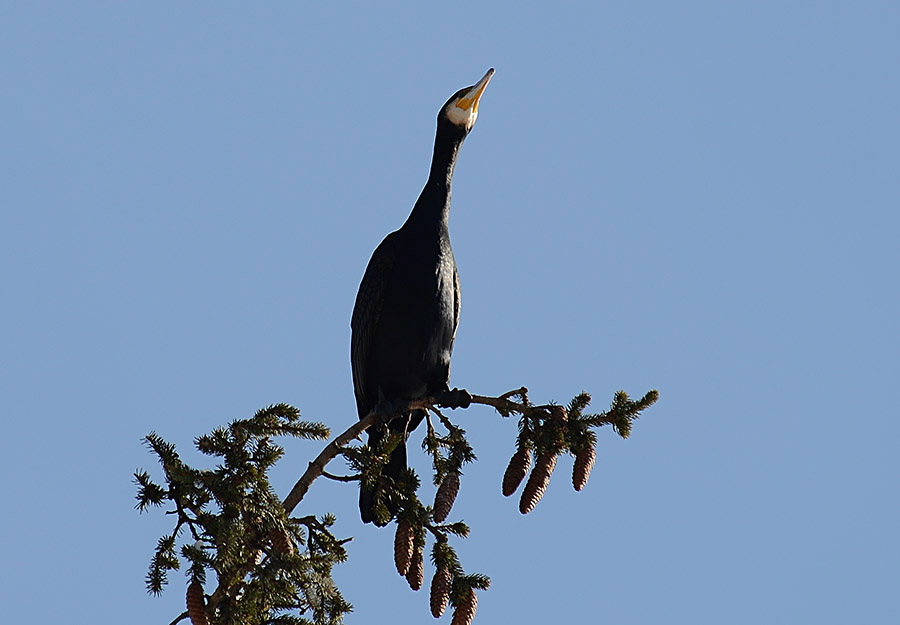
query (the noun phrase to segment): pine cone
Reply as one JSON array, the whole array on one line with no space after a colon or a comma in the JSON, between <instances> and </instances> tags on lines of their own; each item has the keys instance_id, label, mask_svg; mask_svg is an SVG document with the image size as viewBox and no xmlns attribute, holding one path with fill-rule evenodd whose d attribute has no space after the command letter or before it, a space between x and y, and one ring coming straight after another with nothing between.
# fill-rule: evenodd
<instances>
[{"instance_id":1,"label":"pine cone","mask_svg":"<svg viewBox=\"0 0 900 625\"><path fill-rule=\"evenodd\" d=\"M275 550L284 555L290 555L294 553L294 546L287 533L282 530L273 529L269 533L269 538Z\"/></svg>"},{"instance_id":2,"label":"pine cone","mask_svg":"<svg viewBox=\"0 0 900 625\"><path fill-rule=\"evenodd\" d=\"M451 473L446 475L436 493L433 511L433 518L435 522L440 523L446 520L452 507L459 490L460 482L459 475L455 473Z\"/></svg>"},{"instance_id":3,"label":"pine cone","mask_svg":"<svg viewBox=\"0 0 900 625\"><path fill-rule=\"evenodd\" d=\"M519 507L521 513L526 514L533 510L542 497L548 486L552 472L555 467L557 456L556 454L544 454L539 456L534 468L531 473L521 496Z\"/></svg>"},{"instance_id":4,"label":"pine cone","mask_svg":"<svg viewBox=\"0 0 900 625\"><path fill-rule=\"evenodd\" d=\"M187 609L192 625L209 625L209 621L205 606L203 586L200 582L195 580L191 582L188 588L186 597Z\"/></svg>"},{"instance_id":5,"label":"pine cone","mask_svg":"<svg viewBox=\"0 0 900 625\"><path fill-rule=\"evenodd\" d=\"M509 496L515 492L528 472L531 465L531 450L526 447L521 447L516 452L511 459L503 477L502 488L502 495Z\"/></svg>"},{"instance_id":6,"label":"pine cone","mask_svg":"<svg viewBox=\"0 0 900 625\"><path fill-rule=\"evenodd\" d=\"M451 625L470 625L473 621L477 607L477 596L474 589L469 588L464 600L456 605L452 620Z\"/></svg>"},{"instance_id":7,"label":"pine cone","mask_svg":"<svg viewBox=\"0 0 900 625\"><path fill-rule=\"evenodd\" d=\"M577 452L573 469L573 485L576 491L582 491L588 480L596 459L596 453L593 446L588 445Z\"/></svg>"},{"instance_id":8,"label":"pine cone","mask_svg":"<svg viewBox=\"0 0 900 625\"><path fill-rule=\"evenodd\" d=\"M408 571L405 576L410 588L415 591L421 589L424 579L424 569L422 548L414 550Z\"/></svg>"},{"instance_id":9,"label":"pine cone","mask_svg":"<svg viewBox=\"0 0 900 625\"><path fill-rule=\"evenodd\" d=\"M430 596L430 605L432 615L436 618L440 618L443 614L448 604L452 583L452 575L450 570L445 567L441 567L436 571L431 583Z\"/></svg>"},{"instance_id":10,"label":"pine cone","mask_svg":"<svg viewBox=\"0 0 900 625\"><path fill-rule=\"evenodd\" d=\"M255 553L254 557L253 558L254 565L259 565L263 560L265 556L265 552L261 549L258 549Z\"/></svg>"},{"instance_id":11,"label":"pine cone","mask_svg":"<svg viewBox=\"0 0 900 625\"><path fill-rule=\"evenodd\" d=\"M552 418L556 421L561 422L566 422L568 419L568 414L566 409L564 406L554 405L550 407L550 414Z\"/></svg>"},{"instance_id":12,"label":"pine cone","mask_svg":"<svg viewBox=\"0 0 900 625\"><path fill-rule=\"evenodd\" d=\"M395 537L394 552L395 563L398 573L403 577L408 573L413 554L414 538L414 533L410 521L405 518L398 520Z\"/></svg>"}]
</instances>

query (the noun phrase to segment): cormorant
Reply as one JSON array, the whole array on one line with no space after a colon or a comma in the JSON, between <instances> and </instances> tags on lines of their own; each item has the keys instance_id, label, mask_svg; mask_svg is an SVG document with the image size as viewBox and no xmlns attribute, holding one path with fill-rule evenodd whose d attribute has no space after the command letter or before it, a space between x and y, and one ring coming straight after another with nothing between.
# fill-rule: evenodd
<instances>
[{"instance_id":1,"label":"cormorant","mask_svg":"<svg viewBox=\"0 0 900 625\"><path fill-rule=\"evenodd\" d=\"M381 421L367 430L369 445L374 446L390 433L400 434L401 439L381 474L398 480L407 466L405 440L424 418L424 411L405 409L409 401L429 397L439 397L442 406L467 407L471 398L465 391L449 390L450 360L460 312L460 290L457 268L451 248L448 227L452 177L460 147L476 121L479 101L494 72L492 67L479 82L456 93L440 108L431 168L428 179L408 218L401 228L387 235L372 255L359 288L352 316L351 359L355 394L360 420L374 410ZM383 525L375 518L374 509L377 490L360 489L360 511L363 522ZM384 501L393 517L397 505Z\"/></svg>"}]
</instances>

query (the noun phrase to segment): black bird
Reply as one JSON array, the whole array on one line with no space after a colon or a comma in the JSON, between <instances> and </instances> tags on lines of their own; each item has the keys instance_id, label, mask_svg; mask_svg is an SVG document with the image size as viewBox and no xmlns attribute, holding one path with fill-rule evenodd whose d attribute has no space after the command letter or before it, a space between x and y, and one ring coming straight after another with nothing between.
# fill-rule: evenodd
<instances>
[{"instance_id":1,"label":"black bird","mask_svg":"<svg viewBox=\"0 0 900 625\"><path fill-rule=\"evenodd\" d=\"M476 121L479 101L495 70L490 69L478 83L457 92L442 107L438 115L433 158L428 179L408 218L401 228L387 235L373 253L359 288L352 317L351 359L355 394L360 420L375 410L380 422L368 429L369 445L374 446L390 433L399 434L401 439L381 474L397 481L407 467L405 439L424 419L424 411L405 409L409 401L429 397L441 397L440 404L452 407L467 406L471 398L465 391L449 390L450 360L460 312L460 290L457 268L451 247L448 228L452 178L460 147ZM360 511L363 522L384 525L374 517L376 490L360 490ZM396 512L396 504L385 501L391 516Z\"/></svg>"}]
</instances>

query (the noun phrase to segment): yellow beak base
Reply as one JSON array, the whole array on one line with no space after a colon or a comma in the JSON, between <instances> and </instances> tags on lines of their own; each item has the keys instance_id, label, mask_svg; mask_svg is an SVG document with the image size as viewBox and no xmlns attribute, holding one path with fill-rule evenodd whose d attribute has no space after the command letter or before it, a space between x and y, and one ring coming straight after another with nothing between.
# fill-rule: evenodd
<instances>
[{"instance_id":1,"label":"yellow beak base","mask_svg":"<svg viewBox=\"0 0 900 625\"><path fill-rule=\"evenodd\" d=\"M473 113L477 113L479 101L494 73L494 69L491 67L479 82L472 87L468 93L457 101L456 105L460 108L467 111L471 108Z\"/></svg>"}]
</instances>

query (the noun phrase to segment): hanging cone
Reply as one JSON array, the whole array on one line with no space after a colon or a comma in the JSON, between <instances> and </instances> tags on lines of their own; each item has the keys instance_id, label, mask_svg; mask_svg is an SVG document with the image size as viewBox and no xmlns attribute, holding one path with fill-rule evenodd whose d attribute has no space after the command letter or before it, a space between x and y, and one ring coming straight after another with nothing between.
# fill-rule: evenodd
<instances>
[{"instance_id":1,"label":"hanging cone","mask_svg":"<svg viewBox=\"0 0 900 625\"><path fill-rule=\"evenodd\" d=\"M528 447L523 447L518 449L511 459L504 474L502 485L502 495L509 496L515 492L526 475L531 465L531 451Z\"/></svg>"},{"instance_id":2,"label":"hanging cone","mask_svg":"<svg viewBox=\"0 0 900 625\"><path fill-rule=\"evenodd\" d=\"M273 548L282 554L286 555L290 555L294 553L294 549L293 544L286 532L282 530L272 529L269 533L269 537L271 541Z\"/></svg>"},{"instance_id":3,"label":"hanging cone","mask_svg":"<svg viewBox=\"0 0 900 625\"><path fill-rule=\"evenodd\" d=\"M576 456L572 474L573 484L576 491L581 491L586 484L589 478L596 459L596 452L593 446L590 445L579 450Z\"/></svg>"},{"instance_id":4,"label":"hanging cone","mask_svg":"<svg viewBox=\"0 0 900 625\"><path fill-rule=\"evenodd\" d=\"M561 422L566 422L568 419L568 413L565 407L557 405L550 406L550 414L552 418L556 421Z\"/></svg>"},{"instance_id":5,"label":"hanging cone","mask_svg":"<svg viewBox=\"0 0 900 625\"><path fill-rule=\"evenodd\" d=\"M205 605L203 588L201 582L194 580L188 587L186 597L187 609L192 625L209 625L209 620L206 612Z\"/></svg>"},{"instance_id":6,"label":"hanging cone","mask_svg":"<svg viewBox=\"0 0 900 625\"><path fill-rule=\"evenodd\" d=\"M400 519L397 524L394 547L394 557L397 570L400 575L404 576L408 573L413 554L414 538L413 528L409 520L405 519Z\"/></svg>"},{"instance_id":7,"label":"hanging cone","mask_svg":"<svg viewBox=\"0 0 900 625\"><path fill-rule=\"evenodd\" d=\"M533 510L542 497L548 486L552 472L555 467L557 456L556 454L544 454L539 456L534 468L531 473L521 496L519 507L521 513L526 514Z\"/></svg>"},{"instance_id":8,"label":"hanging cone","mask_svg":"<svg viewBox=\"0 0 900 625\"><path fill-rule=\"evenodd\" d=\"M433 511L433 518L435 522L440 523L446 520L452 507L459 490L460 482L459 475L455 473L451 473L446 475L436 493Z\"/></svg>"},{"instance_id":9,"label":"hanging cone","mask_svg":"<svg viewBox=\"0 0 900 625\"><path fill-rule=\"evenodd\" d=\"M432 615L436 618L440 618L446 609L449 599L450 592L452 584L452 575L450 570L445 567L441 567L436 571L431 583L430 594L430 605Z\"/></svg>"},{"instance_id":10,"label":"hanging cone","mask_svg":"<svg viewBox=\"0 0 900 625\"><path fill-rule=\"evenodd\" d=\"M474 589L469 588L464 600L456 605L452 620L451 625L470 625L473 621L477 607L477 597Z\"/></svg>"},{"instance_id":11,"label":"hanging cone","mask_svg":"<svg viewBox=\"0 0 900 625\"><path fill-rule=\"evenodd\" d=\"M412 590L417 591L422 587L424 579L424 566L422 549L421 548L417 549L415 548L409 568L405 576L409 585Z\"/></svg>"}]
</instances>

